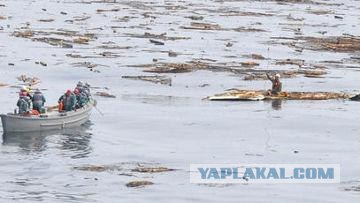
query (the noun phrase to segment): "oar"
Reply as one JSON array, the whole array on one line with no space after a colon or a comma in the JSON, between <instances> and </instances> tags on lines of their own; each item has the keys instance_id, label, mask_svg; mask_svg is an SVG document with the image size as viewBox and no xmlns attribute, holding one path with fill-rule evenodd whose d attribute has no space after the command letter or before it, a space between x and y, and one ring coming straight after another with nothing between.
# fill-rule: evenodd
<instances>
[{"instance_id":1,"label":"oar","mask_svg":"<svg viewBox=\"0 0 360 203\"><path fill-rule=\"evenodd\" d=\"M101 116L105 116L104 115L96 106L95 104L94 107L98 112L99 112Z\"/></svg>"}]
</instances>

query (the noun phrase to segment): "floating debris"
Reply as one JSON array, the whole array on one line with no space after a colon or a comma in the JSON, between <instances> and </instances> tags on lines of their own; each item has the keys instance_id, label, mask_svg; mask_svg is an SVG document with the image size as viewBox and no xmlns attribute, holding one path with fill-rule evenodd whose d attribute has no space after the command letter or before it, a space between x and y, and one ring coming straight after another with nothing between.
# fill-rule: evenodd
<instances>
[{"instance_id":1,"label":"floating debris","mask_svg":"<svg viewBox=\"0 0 360 203\"><path fill-rule=\"evenodd\" d=\"M277 95L269 95L269 91L247 90L241 90L233 89L231 90L221 94L216 94L218 95L208 97L207 99L216 101L217 100L262 100L266 99L271 100L285 99L290 100L319 100L342 99L349 99L350 95L344 93L322 92L282 92Z\"/></svg>"},{"instance_id":2,"label":"floating debris","mask_svg":"<svg viewBox=\"0 0 360 203\"><path fill-rule=\"evenodd\" d=\"M4 87L9 85L8 84L0 82L0 87Z\"/></svg>"},{"instance_id":3,"label":"floating debris","mask_svg":"<svg viewBox=\"0 0 360 203\"><path fill-rule=\"evenodd\" d=\"M110 98L116 98L116 96L108 93L106 92L96 92L95 95L98 96Z\"/></svg>"},{"instance_id":4,"label":"floating debris","mask_svg":"<svg viewBox=\"0 0 360 203\"><path fill-rule=\"evenodd\" d=\"M304 65L305 63L305 61L301 59L277 59L275 62L276 65L295 65L300 67Z\"/></svg>"},{"instance_id":5,"label":"floating debris","mask_svg":"<svg viewBox=\"0 0 360 203\"><path fill-rule=\"evenodd\" d=\"M95 38L94 34L89 33L81 34L76 31L72 31L60 29L53 31L33 30L27 29L25 30L13 31L12 36L31 39L34 41L44 42L53 46L56 46L64 48L73 48L73 44L88 44L90 40L91 40ZM64 36L68 38L64 39L66 38L51 37L47 37L50 35L56 35L64 37Z\"/></svg>"},{"instance_id":6,"label":"floating debris","mask_svg":"<svg viewBox=\"0 0 360 203\"><path fill-rule=\"evenodd\" d=\"M96 48L101 49L130 49L134 47L129 46L125 46L111 45L99 45L101 46L97 46Z\"/></svg>"},{"instance_id":7,"label":"floating debris","mask_svg":"<svg viewBox=\"0 0 360 203\"><path fill-rule=\"evenodd\" d=\"M149 39L150 42L156 45L165 45L165 43L163 42L151 39Z\"/></svg>"},{"instance_id":8,"label":"floating debris","mask_svg":"<svg viewBox=\"0 0 360 203\"><path fill-rule=\"evenodd\" d=\"M256 60L265 60L266 58L260 54L248 54L246 55L242 55L242 57L246 58L250 58Z\"/></svg>"},{"instance_id":9,"label":"floating debris","mask_svg":"<svg viewBox=\"0 0 360 203\"><path fill-rule=\"evenodd\" d=\"M157 76L122 76L122 78L127 79L138 80L149 81L147 82L157 83L165 85L167 85L171 86L171 82L172 82L171 78L170 78L166 76L161 76L155 75Z\"/></svg>"},{"instance_id":10,"label":"floating debris","mask_svg":"<svg viewBox=\"0 0 360 203\"><path fill-rule=\"evenodd\" d=\"M167 40L175 41L176 40L182 40L191 39L188 37L171 37L167 36L167 33L158 34L154 34L146 32L143 34L132 34L128 33L124 35L135 38L145 38L158 39L166 41Z\"/></svg>"},{"instance_id":11,"label":"floating debris","mask_svg":"<svg viewBox=\"0 0 360 203\"><path fill-rule=\"evenodd\" d=\"M107 167L103 165L90 165L86 166L74 167L75 170L87 171L96 172L103 172L107 170Z\"/></svg>"},{"instance_id":12,"label":"floating debris","mask_svg":"<svg viewBox=\"0 0 360 203\"><path fill-rule=\"evenodd\" d=\"M40 83L40 79L36 77L29 77L25 75L19 75L21 76L17 77L17 81L18 80L22 82L26 83L30 86L34 86L39 83Z\"/></svg>"},{"instance_id":13,"label":"floating debris","mask_svg":"<svg viewBox=\"0 0 360 203\"><path fill-rule=\"evenodd\" d=\"M43 66L47 66L47 63L41 61L39 62L35 62L35 64L39 64Z\"/></svg>"},{"instance_id":14,"label":"floating debris","mask_svg":"<svg viewBox=\"0 0 360 203\"><path fill-rule=\"evenodd\" d=\"M190 26L181 26L182 29L186 29L203 30L220 30L221 28L221 26L217 24L203 23L193 22L192 21Z\"/></svg>"},{"instance_id":15,"label":"floating debris","mask_svg":"<svg viewBox=\"0 0 360 203\"><path fill-rule=\"evenodd\" d=\"M30 30L25 30L23 31L14 31L12 35L16 37L29 38L33 37L34 36L34 32Z\"/></svg>"},{"instance_id":16,"label":"floating debris","mask_svg":"<svg viewBox=\"0 0 360 203\"><path fill-rule=\"evenodd\" d=\"M228 47L232 47L233 45L233 43L229 42L228 43L227 42L225 46Z\"/></svg>"},{"instance_id":17,"label":"floating debris","mask_svg":"<svg viewBox=\"0 0 360 203\"><path fill-rule=\"evenodd\" d=\"M251 61L246 61L248 62L243 62L239 63L242 65L240 66L247 67L252 67L259 66L259 63L258 63Z\"/></svg>"},{"instance_id":18,"label":"floating debris","mask_svg":"<svg viewBox=\"0 0 360 203\"><path fill-rule=\"evenodd\" d=\"M174 171L174 169L170 169L166 167L145 167L142 166L138 167L132 170L133 172L148 173L160 173L165 172Z\"/></svg>"},{"instance_id":19,"label":"floating debris","mask_svg":"<svg viewBox=\"0 0 360 203\"><path fill-rule=\"evenodd\" d=\"M73 39L73 42L79 44L88 44L90 40L90 38L86 37L80 37Z\"/></svg>"},{"instance_id":20,"label":"floating debris","mask_svg":"<svg viewBox=\"0 0 360 203\"><path fill-rule=\"evenodd\" d=\"M75 16L74 18L73 16L73 21L84 21L91 18L91 16Z\"/></svg>"},{"instance_id":21,"label":"floating debris","mask_svg":"<svg viewBox=\"0 0 360 203\"><path fill-rule=\"evenodd\" d=\"M153 185L154 183L149 181L141 180L135 180L137 181L132 181L126 184L127 187L142 187L150 185Z\"/></svg>"},{"instance_id":22,"label":"floating debris","mask_svg":"<svg viewBox=\"0 0 360 203\"><path fill-rule=\"evenodd\" d=\"M257 28L240 27L237 28L231 29L237 32L267 32L266 30Z\"/></svg>"},{"instance_id":23,"label":"floating debris","mask_svg":"<svg viewBox=\"0 0 360 203\"><path fill-rule=\"evenodd\" d=\"M40 19L39 22L51 22L55 21L55 19Z\"/></svg>"},{"instance_id":24,"label":"floating debris","mask_svg":"<svg viewBox=\"0 0 360 203\"><path fill-rule=\"evenodd\" d=\"M158 63L154 65L146 65L144 66L148 68L144 70L144 72L159 73L182 73L191 72L193 68L191 65L187 64L168 63Z\"/></svg>"},{"instance_id":25,"label":"floating debris","mask_svg":"<svg viewBox=\"0 0 360 203\"><path fill-rule=\"evenodd\" d=\"M345 191L360 192L360 185L356 186L352 186L344 189Z\"/></svg>"},{"instance_id":26,"label":"floating debris","mask_svg":"<svg viewBox=\"0 0 360 203\"><path fill-rule=\"evenodd\" d=\"M313 37L301 37L296 40L299 42L296 42L288 44L290 46L303 48L318 51L324 51L345 52L353 52L360 51L360 37L352 36L340 36L336 37L327 37L323 38Z\"/></svg>"},{"instance_id":27,"label":"floating debris","mask_svg":"<svg viewBox=\"0 0 360 203\"><path fill-rule=\"evenodd\" d=\"M265 13L256 12L240 11L231 10L229 11L224 11L220 10L217 12L222 12L224 13L219 15L222 16L247 16L264 17L268 17L273 16L273 14Z\"/></svg>"},{"instance_id":28,"label":"floating debris","mask_svg":"<svg viewBox=\"0 0 360 203\"><path fill-rule=\"evenodd\" d=\"M117 12L121 10L119 8L115 8L113 9L97 9L96 11L97 13L110 12Z\"/></svg>"},{"instance_id":29,"label":"floating debris","mask_svg":"<svg viewBox=\"0 0 360 203\"><path fill-rule=\"evenodd\" d=\"M169 57L177 57L178 55L178 53L177 52L169 51L168 54Z\"/></svg>"},{"instance_id":30,"label":"floating debris","mask_svg":"<svg viewBox=\"0 0 360 203\"><path fill-rule=\"evenodd\" d=\"M188 16L184 18L188 18L192 20L202 20L205 18L202 16Z\"/></svg>"}]
</instances>

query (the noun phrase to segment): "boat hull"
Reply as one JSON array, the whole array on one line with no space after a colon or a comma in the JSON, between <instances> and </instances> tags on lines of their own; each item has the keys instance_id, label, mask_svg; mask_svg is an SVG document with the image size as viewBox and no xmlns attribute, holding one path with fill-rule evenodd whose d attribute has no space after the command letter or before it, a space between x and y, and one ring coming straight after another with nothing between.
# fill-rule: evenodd
<instances>
[{"instance_id":1,"label":"boat hull","mask_svg":"<svg viewBox=\"0 0 360 203\"><path fill-rule=\"evenodd\" d=\"M36 132L52 130L58 130L80 126L89 120L90 115L93 108L96 102L89 102L85 107L78 109L74 111L63 113L57 113L50 115L46 117L30 116L23 116L11 114L4 115L0 115L1 117L3 129L4 133L11 132Z\"/></svg>"}]
</instances>

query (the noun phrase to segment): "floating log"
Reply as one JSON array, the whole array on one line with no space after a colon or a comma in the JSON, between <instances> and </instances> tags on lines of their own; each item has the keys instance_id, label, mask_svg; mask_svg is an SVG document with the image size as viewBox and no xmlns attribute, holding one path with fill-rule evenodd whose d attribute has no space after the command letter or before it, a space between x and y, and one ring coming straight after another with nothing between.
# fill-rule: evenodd
<instances>
[{"instance_id":1,"label":"floating log","mask_svg":"<svg viewBox=\"0 0 360 203\"><path fill-rule=\"evenodd\" d=\"M350 98L350 95L344 93L324 92L282 92L277 95L270 95L268 91L250 90L241 90L233 89L223 93L208 97L207 99L215 101L218 100L246 100L250 101L269 100L276 100L280 99L295 100L320 100L341 99L346 99Z\"/></svg>"}]
</instances>

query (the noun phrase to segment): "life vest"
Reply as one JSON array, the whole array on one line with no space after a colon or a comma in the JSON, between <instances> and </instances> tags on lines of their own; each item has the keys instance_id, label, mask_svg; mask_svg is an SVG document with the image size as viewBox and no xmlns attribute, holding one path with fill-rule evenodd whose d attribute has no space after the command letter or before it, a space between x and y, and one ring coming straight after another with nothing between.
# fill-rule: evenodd
<instances>
[{"instance_id":1,"label":"life vest","mask_svg":"<svg viewBox=\"0 0 360 203\"><path fill-rule=\"evenodd\" d=\"M63 102L59 102L58 109L59 113L60 112L64 110L64 103Z\"/></svg>"}]
</instances>

